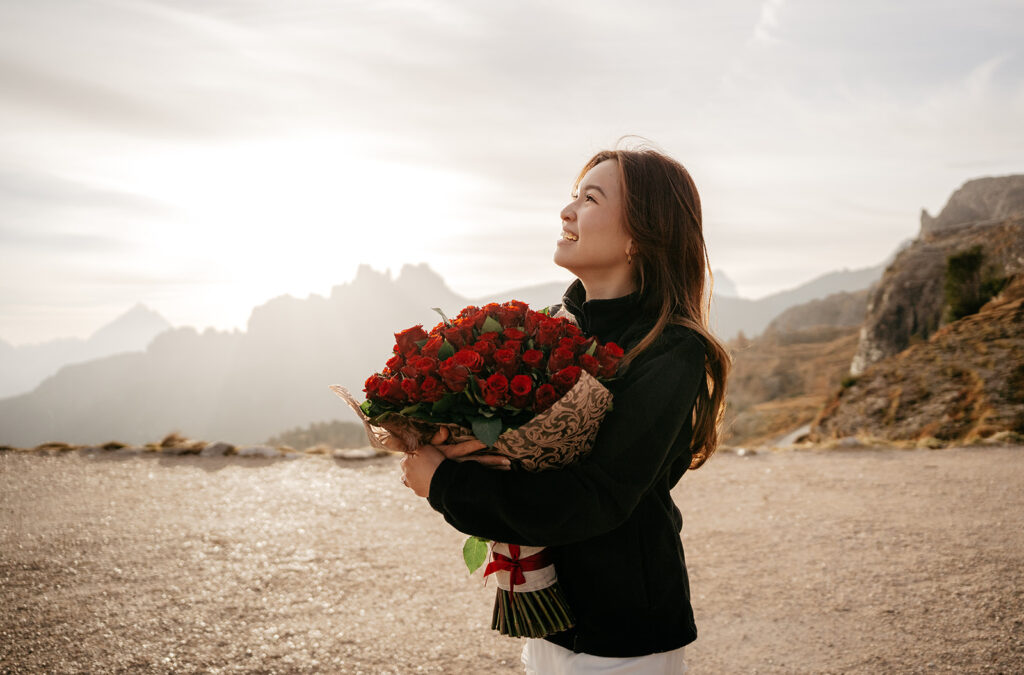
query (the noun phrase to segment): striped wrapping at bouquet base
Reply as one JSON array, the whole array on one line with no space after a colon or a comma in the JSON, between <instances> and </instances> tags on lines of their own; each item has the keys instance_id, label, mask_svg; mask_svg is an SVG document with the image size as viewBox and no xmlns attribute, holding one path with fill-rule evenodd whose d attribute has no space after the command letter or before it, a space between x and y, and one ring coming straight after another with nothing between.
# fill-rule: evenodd
<instances>
[{"instance_id":1,"label":"striped wrapping at bouquet base","mask_svg":"<svg viewBox=\"0 0 1024 675\"><path fill-rule=\"evenodd\" d=\"M492 620L492 629L513 637L540 637L565 630L574 625L574 618L559 584L553 563L548 558L545 547L520 546L496 542L491 546L491 561L485 569L484 576L495 574L498 586Z\"/></svg>"}]
</instances>

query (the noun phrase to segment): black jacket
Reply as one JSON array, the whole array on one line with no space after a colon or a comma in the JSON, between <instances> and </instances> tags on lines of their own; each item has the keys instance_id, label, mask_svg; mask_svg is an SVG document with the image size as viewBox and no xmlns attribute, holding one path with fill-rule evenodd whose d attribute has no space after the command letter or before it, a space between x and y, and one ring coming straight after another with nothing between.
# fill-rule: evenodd
<instances>
[{"instance_id":1,"label":"black jacket","mask_svg":"<svg viewBox=\"0 0 1024 675\"><path fill-rule=\"evenodd\" d=\"M492 470L474 462L443 461L436 469L429 490L429 503L461 532L503 542L550 547L559 579L578 621L574 628L545 638L572 651L612 657L629 657L675 649L697 639L681 537L682 519L669 494L691 461L692 409L704 372L705 349L703 340L689 328L670 325L654 344L641 353L617 380L609 383L614 405L603 421L590 454L570 467L533 472ZM562 299L584 334L615 342L627 351L654 323L641 314L639 291L619 298L583 301L585 292L578 278L567 289Z\"/></svg>"}]
</instances>

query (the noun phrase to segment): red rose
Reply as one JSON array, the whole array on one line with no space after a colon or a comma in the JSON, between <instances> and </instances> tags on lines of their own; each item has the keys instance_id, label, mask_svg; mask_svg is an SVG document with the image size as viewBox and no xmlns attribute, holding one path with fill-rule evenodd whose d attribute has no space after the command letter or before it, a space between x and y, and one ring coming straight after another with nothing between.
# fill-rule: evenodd
<instances>
[{"instance_id":1,"label":"red rose","mask_svg":"<svg viewBox=\"0 0 1024 675\"><path fill-rule=\"evenodd\" d=\"M551 383L558 392L560 396L568 392L579 379L581 368L577 366L568 366L551 375Z\"/></svg>"},{"instance_id":2,"label":"red rose","mask_svg":"<svg viewBox=\"0 0 1024 675\"><path fill-rule=\"evenodd\" d=\"M484 366L484 360L480 353L472 349L459 349L454 356L444 362L452 361L467 368L475 374Z\"/></svg>"},{"instance_id":3,"label":"red rose","mask_svg":"<svg viewBox=\"0 0 1024 675\"><path fill-rule=\"evenodd\" d=\"M613 342L609 342L604 345L597 348L595 354L601 366L600 376L605 377L614 377L618 364L624 353L622 348Z\"/></svg>"},{"instance_id":4,"label":"red rose","mask_svg":"<svg viewBox=\"0 0 1024 675\"><path fill-rule=\"evenodd\" d=\"M495 341L484 339L482 339L472 345L471 349L479 354L483 359L483 363L490 363L494 352L496 349Z\"/></svg>"},{"instance_id":5,"label":"red rose","mask_svg":"<svg viewBox=\"0 0 1024 675\"><path fill-rule=\"evenodd\" d=\"M548 318L543 318L539 326L536 341L540 346L550 347L554 346L560 337L561 329L560 322L556 320Z\"/></svg>"},{"instance_id":6,"label":"red rose","mask_svg":"<svg viewBox=\"0 0 1024 675\"><path fill-rule=\"evenodd\" d=\"M411 363L408 363L400 369L400 373L407 378L417 378L420 374L417 368Z\"/></svg>"},{"instance_id":7,"label":"red rose","mask_svg":"<svg viewBox=\"0 0 1024 675\"><path fill-rule=\"evenodd\" d=\"M501 333L497 331L489 331L480 334L479 339L488 341L495 342L501 337Z\"/></svg>"},{"instance_id":8,"label":"red rose","mask_svg":"<svg viewBox=\"0 0 1024 675\"><path fill-rule=\"evenodd\" d=\"M395 334L397 345L400 353L407 356L418 352L419 348L415 343L428 337L422 328L422 323Z\"/></svg>"},{"instance_id":9,"label":"red rose","mask_svg":"<svg viewBox=\"0 0 1024 675\"><path fill-rule=\"evenodd\" d=\"M444 341L444 337L436 334L428 338L421 351L421 354L426 357L436 358L440 349L443 345Z\"/></svg>"},{"instance_id":10,"label":"red rose","mask_svg":"<svg viewBox=\"0 0 1024 675\"><path fill-rule=\"evenodd\" d=\"M419 392L419 387L415 379L409 378L401 380L401 386L403 391L411 402L418 398Z\"/></svg>"},{"instance_id":11,"label":"red rose","mask_svg":"<svg viewBox=\"0 0 1024 675\"><path fill-rule=\"evenodd\" d=\"M439 373L441 377L448 389L454 392L462 392L466 385L468 379L471 375L471 371L466 366L459 364L453 357L441 362L439 369Z\"/></svg>"},{"instance_id":12,"label":"red rose","mask_svg":"<svg viewBox=\"0 0 1024 675\"><path fill-rule=\"evenodd\" d=\"M463 329L457 325L453 327L446 328L441 331L443 336L456 350L465 347L466 343L465 335Z\"/></svg>"},{"instance_id":13,"label":"red rose","mask_svg":"<svg viewBox=\"0 0 1024 675\"><path fill-rule=\"evenodd\" d=\"M572 365L575 359L575 355L571 349L560 346L553 350L547 364L547 368L550 373L555 373L570 365Z\"/></svg>"},{"instance_id":14,"label":"red rose","mask_svg":"<svg viewBox=\"0 0 1024 675\"><path fill-rule=\"evenodd\" d=\"M405 360L401 354L396 354L387 360L386 367L393 372L398 372L405 364Z\"/></svg>"},{"instance_id":15,"label":"red rose","mask_svg":"<svg viewBox=\"0 0 1024 675\"><path fill-rule=\"evenodd\" d=\"M563 337L559 339L558 344L559 347L563 347L572 351L575 353L576 345L574 338L570 337Z\"/></svg>"},{"instance_id":16,"label":"red rose","mask_svg":"<svg viewBox=\"0 0 1024 675\"><path fill-rule=\"evenodd\" d=\"M506 377L500 374L494 374L487 378L482 387L485 403L490 406L499 407L508 402L508 393L509 383Z\"/></svg>"},{"instance_id":17,"label":"red rose","mask_svg":"<svg viewBox=\"0 0 1024 675\"><path fill-rule=\"evenodd\" d=\"M381 395L385 400L396 403L404 402L407 398L398 378L387 378L382 384L380 390Z\"/></svg>"},{"instance_id":18,"label":"red rose","mask_svg":"<svg viewBox=\"0 0 1024 675\"><path fill-rule=\"evenodd\" d=\"M374 397L377 393L384 380L380 375L375 373L370 376L366 381L363 390L366 394L367 399Z\"/></svg>"},{"instance_id":19,"label":"red rose","mask_svg":"<svg viewBox=\"0 0 1024 675\"><path fill-rule=\"evenodd\" d=\"M598 361L594 356L587 354L580 355L580 366L592 376L597 377L600 369L600 365Z\"/></svg>"},{"instance_id":20,"label":"red rose","mask_svg":"<svg viewBox=\"0 0 1024 675\"><path fill-rule=\"evenodd\" d=\"M437 365L437 360L434 358L425 356L411 358L410 362L417 370L422 375L431 375L436 373Z\"/></svg>"},{"instance_id":21,"label":"red rose","mask_svg":"<svg viewBox=\"0 0 1024 675\"><path fill-rule=\"evenodd\" d=\"M556 390L551 384L546 383L537 388L535 395L534 412L539 413L545 411L556 401L560 398Z\"/></svg>"},{"instance_id":22,"label":"red rose","mask_svg":"<svg viewBox=\"0 0 1024 675\"><path fill-rule=\"evenodd\" d=\"M520 396L527 396L533 388L533 381L531 377L527 375L520 374L513 377L509 385L509 388L513 395Z\"/></svg>"},{"instance_id":23,"label":"red rose","mask_svg":"<svg viewBox=\"0 0 1024 675\"><path fill-rule=\"evenodd\" d=\"M534 335L541 320L544 316L538 312L531 310L525 314L523 321L523 329L527 336L531 336Z\"/></svg>"},{"instance_id":24,"label":"red rose","mask_svg":"<svg viewBox=\"0 0 1024 675\"><path fill-rule=\"evenodd\" d=\"M429 402L434 402L442 398L445 392L440 382L436 378L427 375L420 384L420 393L422 400Z\"/></svg>"},{"instance_id":25,"label":"red rose","mask_svg":"<svg viewBox=\"0 0 1024 675\"><path fill-rule=\"evenodd\" d=\"M509 387L511 394L511 403L515 408L525 409L529 404L530 396L533 386L533 381L530 376L521 374L513 377L510 383Z\"/></svg>"},{"instance_id":26,"label":"red rose","mask_svg":"<svg viewBox=\"0 0 1024 675\"><path fill-rule=\"evenodd\" d=\"M535 349L527 349L522 355L522 360L529 368L538 369L542 368L544 356L542 351Z\"/></svg>"},{"instance_id":27,"label":"red rose","mask_svg":"<svg viewBox=\"0 0 1024 675\"><path fill-rule=\"evenodd\" d=\"M515 327L511 327L504 330L502 334L504 338L508 341L521 341L526 338L526 334L522 331Z\"/></svg>"},{"instance_id":28,"label":"red rose","mask_svg":"<svg viewBox=\"0 0 1024 675\"><path fill-rule=\"evenodd\" d=\"M518 366L516 354L513 350L505 348L494 350L493 359L497 369L501 371L506 377L513 377Z\"/></svg>"},{"instance_id":29,"label":"red rose","mask_svg":"<svg viewBox=\"0 0 1024 675\"><path fill-rule=\"evenodd\" d=\"M522 346L522 342L517 340L512 340L504 342L503 348L513 351L513 353L518 354Z\"/></svg>"},{"instance_id":30,"label":"red rose","mask_svg":"<svg viewBox=\"0 0 1024 675\"><path fill-rule=\"evenodd\" d=\"M459 319L464 319L468 317L472 316L479 312L479 308L475 306L470 305L462 309L457 317Z\"/></svg>"}]
</instances>

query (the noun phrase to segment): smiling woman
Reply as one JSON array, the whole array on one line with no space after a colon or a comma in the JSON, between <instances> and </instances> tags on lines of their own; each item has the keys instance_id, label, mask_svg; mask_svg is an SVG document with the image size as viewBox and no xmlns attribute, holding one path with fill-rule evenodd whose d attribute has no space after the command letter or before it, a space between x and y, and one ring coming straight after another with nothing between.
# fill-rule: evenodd
<instances>
[{"instance_id":1,"label":"smiling woman","mask_svg":"<svg viewBox=\"0 0 1024 675\"><path fill-rule=\"evenodd\" d=\"M522 659L529 673L684 673L683 648L697 638L681 537L682 517L669 492L688 470L700 468L717 447L724 410L725 387L731 361L723 344L708 330L709 308L704 291L711 270L704 242L700 199L688 171L678 162L654 150L600 152L588 161L575 182L572 200L561 211L562 231L553 260L577 276L552 311L577 323L583 335L617 343L626 350L612 383L613 407L601 421L591 452L571 465L539 472L495 471L457 455L459 448L442 442L422 445L402 460L403 482L462 532L486 539L524 546L547 547L577 624L543 638L526 638Z\"/></svg>"}]
</instances>

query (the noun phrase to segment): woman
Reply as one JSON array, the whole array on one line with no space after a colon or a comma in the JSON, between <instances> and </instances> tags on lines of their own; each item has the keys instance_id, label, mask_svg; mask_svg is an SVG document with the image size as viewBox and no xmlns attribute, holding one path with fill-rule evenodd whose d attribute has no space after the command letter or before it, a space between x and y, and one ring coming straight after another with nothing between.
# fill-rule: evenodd
<instances>
[{"instance_id":1,"label":"woman","mask_svg":"<svg viewBox=\"0 0 1024 675\"><path fill-rule=\"evenodd\" d=\"M557 310L574 318L584 335L615 342L626 350L615 380L609 383L615 404L602 423L590 454L569 467L538 472L495 471L477 462L452 461L487 446L476 440L444 445L445 431L402 460L403 481L460 531L497 541L549 547L560 582L577 619L573 629L538 639L527 639L522 656L528 672L683 673L683 646L697 639L681 537L682 518L669 493L686 470L700 467L717 447L730 359L724 347L707 329L710 293L705 296L705 280L710 274L702 230L700 197L685 167L656 150L601 151L586 164L576 180L571 202L561 211L563 234L553 260L576 275Z\"/></svg>"}]
</instances>

